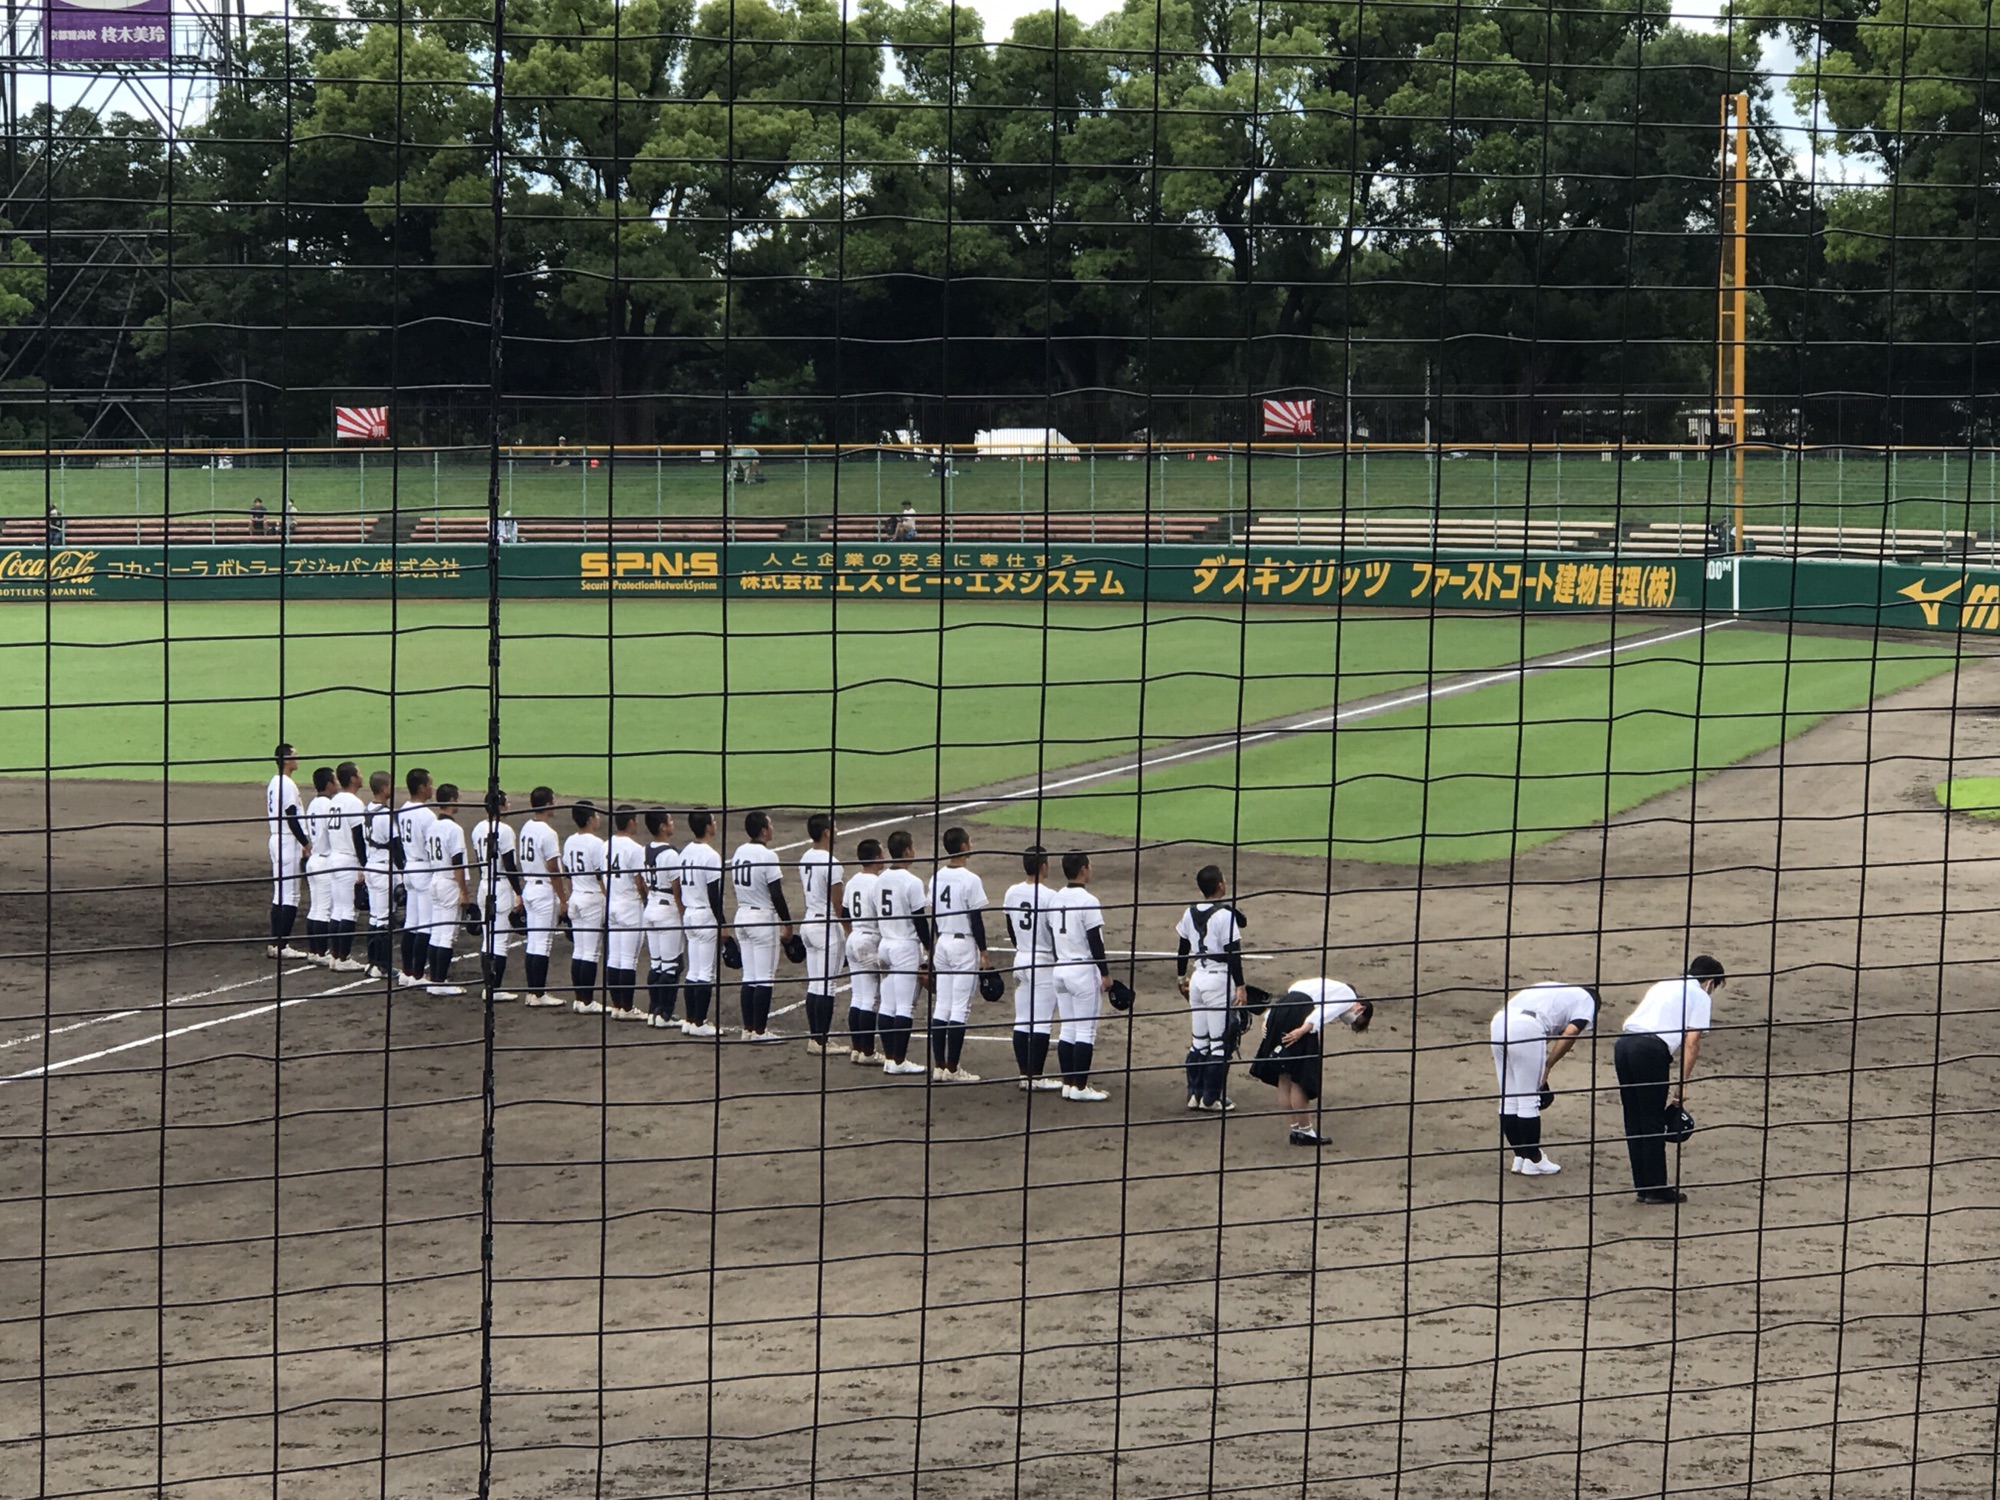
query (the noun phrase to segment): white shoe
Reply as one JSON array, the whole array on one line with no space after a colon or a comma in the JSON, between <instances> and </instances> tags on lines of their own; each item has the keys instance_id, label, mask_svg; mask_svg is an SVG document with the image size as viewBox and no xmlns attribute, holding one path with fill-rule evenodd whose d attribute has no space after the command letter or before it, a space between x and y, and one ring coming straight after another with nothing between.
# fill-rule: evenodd
<instances>
[{"instance_id":1,"label":"white shoe","mask_svg":"<svg viewBox=\"0 0 2000 1500\"><path fill-rule=\"evenodd\" d=\"M279 956L286 959L297 960L313 960L313 955L308 951L295 948L288 943L279 950Z\"/></svg>"},{"instance_id":2,"label":"white shoe","mask_svg":"<svg viewBox=\"0 0 2000 1500\"><path fill-rule=\"evenodd\" d=\"M606 1008L601 1002L593 999L587 1002L572 999L571 1006L572 1011L577 1014L591 1015L602 1014Z\"/></svg>"},{"instance_id":3,"label":"white shoe","mask_svg":"<svg viewBox=\"0 0 2000 1500\"><path fill-rule=\"evenodd\" d=\"M1237 1106L1233 1100L1225 1097L1213 1103L1204 1103L1199 1106L1204 1112L1215 1113L1225 1113L1234 1111Z\"/></svg>"},{"instance_id":4,"label":"white shoe","mask_svg":"<svg viewBox=\"0 0 2000 1500\"><path fill-rule=\"evenodd\" d=\"M950 1081L961 1083L976 1083L982 1081L980 1075L973 1074L962 1067L953 1070L947 1075Z\"/></svg>"},{"instance_id":5,"label":"white shoe","mask_svg":"<svg viewBox=\"0 0 2000 1500\"><path fill-rule=\"evenodd\" d=\"M1513 1174L1520 1174L1527 1163L1527 1158L1517 1155L1512 1157L1509 1171Z\"/></svg>"},{"instance_id":6,"label":"white shoe","mask_svg":"<svg viewBox=\"0 0 2000 1500\"><path fill-rule=\"evenodd\" d=\"M849 1060L854 1065L860 1066L877 1064L883 1060L871 1052L864 1052L858 1049L849 1048Z\"/></svg>"},{"instance_id":7,"label":"white shoe","mask_svg":"<svg viewBox=\"0 0 2000 1500\"><path fill-rule=\"evenodd\" d=\"M330 966L335 972L350 973L365 973L368 966L350 958L335 960Z\"/></svg>"},{"instance_id":8,"label":"white shoe","mask_svg":"<svg viewBox=\"0 0 2000 1500\"><path fill-rule=\"evenodd\" d=\"M807 1054L813 1056L822 1056L827 1054L827 1047L815 1039L808 1039L806 1046Z\"/></svg>"},{"instance_id":9,"label":"white shoe","mask_svg":"<svg viewBox=\"0 0 2000 1500\"><path fill-rule=\"evenodd\" d=\"M426 992L431 996L443 998L462 996L465 992L461 987L448 984L434 984L427 987Z\"/></svg>"},{"instance_id":10,"label":"white shoe","mask_svg":"<svg viewBox=\"0 0 2000 1500\"><path fill-rule=\"evenodd\" d=\"M495 990L492 994L492 999L497 1002L509 1003L519 998L515 993L502 990Z\"/></svg>"},{"instance_id":11,"label":"white shoe","mask_svg":"<svg viewBox=\"0 0 2000 1500\"><path fill-rule=\"evenodd\" d=\"M1063 1097L1074 1102L1098 1102L1107 1100L1109 1096L1107 1092L1087 1085L1082 1086L1064 1086Z\"/></svg>"},{"instance_id":12,"label":"white shoe","mask_svg":"<svg viewBox=\"0 0 2000 1500\"><path fill-rule=\"evenodd\" d=\"M635 1008L621 1008L614 1006L603 1007L609 1014L613 1020L630 1023L646 1021L648 1013L640 1011Z\"/></svg>"},{"instance_id":13,"label":"white shoe","mask_svg":"<svg viewBox=\"0 0 2000 1500\"><path fill-rule=\"evenodd\" d=\"M267 957L274 959L281 957L282 949L276 944L267 945L266 951Z\"/></svg>"},{"instance_id":14,"label":"white shoe","mask_svg":"<svg viewBox=\"0 0 2000 1500\"><path fill-rule=\"evenodd\" d=\"M364 976L370 980L381 980L388 977L386 973L373 965L367 965Z\"/></svg>"},{"instance_id":15,"label":"white shoe","mask_svg":"<svg viewBox=\"0 0 2000 1500\"><path fill-rule=\"evenodd\" d=\"M411 976L399 971L395 977L398 987L407 988L423 987L426 983L423 979Z\"/></svg>"},{"instance_id":16,"label":"white shoe","mask_svg":"<svg viewBox=\"0 0 2000 1500\"><path fill-rule=\"evenodd\" d=\"M1186 1103L1186 1108L1191 1111L1197 1111L1203 1108L1202 1103L1198 1096L1190 1094L1187 1098Z\"/></svg>"},{"instance_id":17,"label":"white shoe","mask_svg":"<svg viewBox=\"0 0 2000 1500\"><path fill-rule=\"evenodd\" d=\"M687 1036L700 1038L713 1037L719 1035L716 1027L707 1023L687 1025L684 1029Z\"/></svg>"},{"instance_id":18,"label":"white shoe","mask_svg":"<svg viewBox=\"0 0 2000 1500\"><path fill-rule=\"evenodd\" d=\"M544 993L526 995L523 1002L525 1006L533 1008L564 1008L567 1003L559 997L549 995Z\"/></svg>"},{"instance_id":19,"label":"white shoe","mask_svg":"<svg viewBox=\"0 0 2000 1500\"><path fill-rule=\"evenodd\" d=\"M309 954L309 961L315 965L323 968L332 969L335 965L335 961L330 954Z\"/></svg>"},{"instance_id":20,"label":"white shoe","mask_svg":"<svg viewBox=\"0 0 2000 1500\"><path fill-rule=\"evenodd\" d=\"M933 1080L939 1082L950 1082L955 1081L953 1073L948 1069L942 1067L934 1066L930 1070L930 1074Z\"/></svg>"},{"instance_id":21,"label":"white shoe","mask_svg":"<svg viewBox=\"0 0 2000 1500\"><path fill-rule=\"evenodd\" d=\"M647 1024L654 1029L673 1029L677 1025L674 1021L664 1016L655 1013L647 1015Z\"/></svg>"},{"instance_id":22,"label":"white shoe","mask_svg":"<svg viewBox=\"0 0 2000 1500\"><path fill-rule=\"evenodd\" d=\"M1518 1169L1521 1175L1533 1176L1554 1175L1561 1170L1560 1166L1545 1154L1539 1161L1522 1161Z\"/></svg>"},{"instance_id":23,"label":"white shoe","mask_svg":"<svg viewBox=\"0 0 2000 1500\"><path fill-rule=\"evenodd\" d=\"M1062 1092L1066 1086L1061 1083L1060 1079L1044 1076L1039 1076L1032 1080L1032 1090L1043 1092Z\"/></svg>"},{"instance_id":24,"label":"white shoe","mask_svg":"<svg viewBox=\"0 0 2000 1500\"><path fill-rule=\"evenodd\" d=\"M742 1035L742 1039L747 1042L758 1043L781 1043L786 1039L780 1034L766 1030L761 1032L751 1032L745 1031Z\"/></svg>"},{"instance_id":25,"label":"white shoe","mask_svg":"<svg viewBox=\"0 0 2000 1500\"><path fill-rule=\"evenodd\" d=\"M901 1076L923 1075L927 1070L924 1065L907 1059L899 1063L885 1058L882 1067L883 1074Z\"/></svg>"}]
</instances>

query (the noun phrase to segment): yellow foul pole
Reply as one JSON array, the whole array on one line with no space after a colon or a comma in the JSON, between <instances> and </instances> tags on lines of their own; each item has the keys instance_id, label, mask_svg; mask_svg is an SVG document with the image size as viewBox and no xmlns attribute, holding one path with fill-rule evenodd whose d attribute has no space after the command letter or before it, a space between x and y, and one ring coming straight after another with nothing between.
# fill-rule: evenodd
<instances>
[{"instance_id":1,"label":"yellow foul pole","mask_svg":"<svg viewBox=\"0 0 2000 1500\"><path fill-rule=\"evenodd\" d=\"M1748 147L1748 93L1722 95L1721 103L1718 298L1715 429L1728 432L1733 456L1734 547L1743 546L1746 421Z\"/></svg>"}]
</instances>

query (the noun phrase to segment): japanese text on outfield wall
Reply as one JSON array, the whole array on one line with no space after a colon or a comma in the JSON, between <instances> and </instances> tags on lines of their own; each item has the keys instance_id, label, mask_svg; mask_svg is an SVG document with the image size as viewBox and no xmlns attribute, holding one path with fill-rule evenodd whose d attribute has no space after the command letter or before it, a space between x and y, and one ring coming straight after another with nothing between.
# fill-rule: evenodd
<instances>
[{"instance_id":1,"label":"japanese text on outfield wall","mask_svg":"<svg viewBox=\"0 0 2000 1500\"><path fill-rule=\"evenodd\" d=\"M49 60L72 61L166 60L171 54L170 0L46 0L44 19L45 52Z\"/></svg>"}]
</instances>

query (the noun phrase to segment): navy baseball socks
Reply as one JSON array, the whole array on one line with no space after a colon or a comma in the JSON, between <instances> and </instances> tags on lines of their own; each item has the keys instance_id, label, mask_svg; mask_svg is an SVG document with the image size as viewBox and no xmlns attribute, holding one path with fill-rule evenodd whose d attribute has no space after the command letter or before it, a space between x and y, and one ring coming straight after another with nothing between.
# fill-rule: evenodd
<instances>
[{"instance_id":1,"label":"navy baseball socks","mask_svg":"<svg viewBox=\"0 0 2000 1500\"><path fill-rule=\"evenodd\" d=\"M852 1051L862 1057L874 1057L879 1016L877 1012L850 1005L848 1020Z\"/></svg>"},{"instance_id":2,"label":"navy baseball socks","mask_svg":"<svg viewBox=\"0 0 2000 1500\"><path fill-rule=\"evenodd\" d=\"M673 966L650 966L648 977L649 1006L652 1013L670 1022L674 1017L678 995L678 972Z\"/></svg>"}]
</instances>

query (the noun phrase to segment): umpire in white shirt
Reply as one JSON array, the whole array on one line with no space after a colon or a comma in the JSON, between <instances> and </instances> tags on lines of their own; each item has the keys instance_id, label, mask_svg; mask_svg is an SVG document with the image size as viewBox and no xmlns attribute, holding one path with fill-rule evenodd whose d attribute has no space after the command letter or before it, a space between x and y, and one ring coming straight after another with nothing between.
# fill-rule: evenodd
<instances>
[{"instance_id":1,"label":"umpire in white shirt","mask_svg":"<svg viewBox=\"0 0 2000 1500\"><path fill-rule=\"evenodd\" d=\"M1694 1072L1702 1035L1711 1025L1711 996L1723 987L1726 977L1722 963L1709 955L1699 955L1689 963L1685 977L1653 984L1626 1021L1614 1049L1614 1067L1619 1082L1628 1150L1638 1201L1648 1204L1673 1204L1685 1201L1685 1194L1668 1182L1664 1115L1668 1106L1681 1104L1686 1084Z\"/></svg>"}]
</instances>

